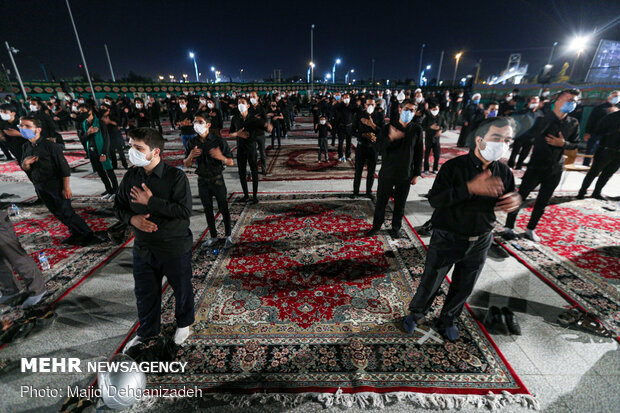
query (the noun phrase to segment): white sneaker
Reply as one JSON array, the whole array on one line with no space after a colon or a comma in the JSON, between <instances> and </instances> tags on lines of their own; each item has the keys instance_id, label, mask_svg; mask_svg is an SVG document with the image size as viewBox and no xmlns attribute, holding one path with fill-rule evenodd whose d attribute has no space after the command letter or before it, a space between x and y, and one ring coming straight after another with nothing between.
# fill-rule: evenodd
<instances>
[{"instance_id":1,"label":"white sneaker","mask_svg":"<svg viewBox=\"0 0 620 413\"><path fill-rule=\"evenodd\" d=\"M142 338L136 335L133 339L128 342L123 349L122 353L125 354L130 348L142 343Z\"/></svg>"},{"instance_id":2,"label":"white sneaker","mask_svg":"<svg viewBox=\"0 0 620 413\"><path fill-rule=\"evenodd\" d=\"M100 198L103 200L108 200L109 198L112 194L107 193Z\"/></svg>"},{"instance_id":3,"label":"white sneaker","mask_svg":"<svg viewBox=\"0 0 620 413\"><path fill-rule=\"evenodd\" d=\"M114 194L110 194L107 200L110 201L114 201L116 195Z\"/></svg>"},{"instance_id":4,"label":"white sneaker","mask_svg":"<svg viewBox=\"0 0 620 413\"><path fill-rule=\"evenodd\" d=\"M208 239L202 243L202 247L210 247L218 241L218 238L210 238Z\"/></svg>"},{"instance_id":5,"label":"white sneaker","mask_svg":"<svg viewBox=\"0 0 620 413\"><path fill-rule=\"evenodd\" d=\"M174 341L177 345L181 345L191 334L191 331L189 326L181 328L177 328L176 333L175 331Z\"/></svg>"},{"instance_id":6,"label":"white sneaker","mask_svg":"<svg viewBox=\"0 0 620 413\"><path fill-rule=\"evenodd\" d=\"M224 248L228 249L228 248L232 247L233 243L232 237L230 236L229 235L226 239L225 243Z\"/></svg>"},{"instance_id":7,"label":"white sneaker","mask_svg":"<svg viewBox=\"0 0 620 413\"><path fill-rule=\"evenodd\" d=\"M540 242L541 239L540 238L533 230L527 229L525 233L526 237L532 241L537 243Z\"/></svg>"}]
</instances>

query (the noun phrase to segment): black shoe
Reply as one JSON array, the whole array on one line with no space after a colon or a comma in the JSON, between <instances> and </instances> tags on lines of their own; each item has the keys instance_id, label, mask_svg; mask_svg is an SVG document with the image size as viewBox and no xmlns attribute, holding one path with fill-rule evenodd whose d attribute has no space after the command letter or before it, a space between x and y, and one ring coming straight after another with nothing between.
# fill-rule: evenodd
<instances>
[{"instance_id":1,"label":"black shoe","mask_svg":"<svg viewBox=\"0 0 620 413\"><path fill-rule=\"evenodd\" d=\"M375 197L372 193L368 193L364 196L368 198L373 202L375 202L376 198Z\"/></svg>"},{"instance_id":2,"label":"black shoe","mask_svg":"<svg viewBox=\"0 0 620 413\"><path fill-rule=\"evenodd\" d=\"M252 204L258 204L259 202L259 200L255 197L254 196L250 202Z\"/></svg>"},{"instance_id":3,"label":"black shoe","mask_svg":"<svg viewBox=\"0 0 620 413\"><path fill-rule=\"evenodd\" d=\"M581 200L585 199L585 193L581 193L580 191L576 197L576 199Z\"/></svg>"},{"instance_id":4,"label":"black shoe","mask_svg":"<svg viewBox=\"0 0 620 413\"><path fill-rule=\"evenodd\" d=\"M401 238L403 234L402 233L400 229L392 229L388 231L388 232L392 239L397 239Z\"/></svg>"},{"instance_id":5,"label":"black shoe","mask_svg":"<svg viewBox=\"0 0 620 413\"><path fill-rule=\"evenodd\" d=\"M73 234L68 237L62 240L61 243L61 244L70 245L80 245L81 239L81 237Z\"/></svg>"},{"instance_id":6,"label":"black shoe","mask_svg":"<svg viewBox=\"0 0 620 413\"><path fill-rule=\"evenodd\" d=\"M379 231L379 229L373 228L372 228L364 234L366 235L364 236L368 237L372 237L376 235Z\"/></svg>"},{"instance_id":7,"label":"black shoe","mask_svg":"<svg viewBox=\"0 0 620 413\"><path fill-rule=\"evenodd\" d=\"M507 334L506 324L505 324L501 310L496 306L491 306L488 311L484 321L484 324L488 332L492 334Z\"/></svg>"},{"instance_id":8,"label":"black shoe","mask_svg":"<svg viewBox=\"0 0 620 413\"><path fill-rule=\"evenodd\" d=\"M494 240L492 240L492 242L491 246L489 250L489 255L493 257L494 258L508 258L509 256L508 252L502 247Z\"/></svg>"},{"instance_id":9,"label":"black shoe","mask_svg":"<svg viewBox=\"0 0 620 413\"><path fill-rule=\"evenodd\" d=\"M355 192L351 195L349 196L353 199L359 197L359 193L355 193Z\"/></svg>"},{"instance_id":10,"label":"black shoe","mask_svg":"<svg viewBox=\"0 0 620 413\"><path fill-rule=\"evenodd\" d=\"M242 202L247 202L249 200L249 196L247 195L245 195L236 202L244 203Z\"/></svg>"},{"instance_id":11,"label":"black shoe","mask_svg":"<svg viewBox=\"0 0 620 413\"><path fill-rule=\"evenodd\" d=\"M93 233L84 237L79 241L79 245L83 246L84 247L96 245L101 244L106 242L106 241L100 238Z\"/></svg>"},{"instance_id":12,"label":"black shoe","mask_svg":"<svg viewBox=\"0 0 620 413\"><path fill-rule=\"evenodd\" d=\"M427 236L431 234L432 230L432 225L430 219L421 226L414 229L419 235L423 236Z\"/></svg>"},{"instance_id":13,"label":"black shoe","mask_svg":"<svg viewBox=\"0 0 620 413\"><path fill-rule=\"evenodd\" d=\"M605 201L606 201L610 200L605 196L600 193L593 193L592 196L592 198Z\"/></svg>"},{"instance_id":14,"label":"black shoe","mask_svg":"<svg viewBox=\"0 0 620 413\"><path fill-rule=\"evenodd\" d=\"M521 335L521 329L519 324L514 313L510 309L506 307L502 307L502 313L503 313L506 325L511 334L516 335Z\"/></svg>"}]
</instances>

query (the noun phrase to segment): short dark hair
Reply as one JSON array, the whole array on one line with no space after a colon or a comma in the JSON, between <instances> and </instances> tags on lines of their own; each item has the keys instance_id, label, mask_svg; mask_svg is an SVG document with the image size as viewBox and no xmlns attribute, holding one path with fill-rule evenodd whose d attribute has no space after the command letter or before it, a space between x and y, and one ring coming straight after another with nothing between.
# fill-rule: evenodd
<instances>
[{"instance_id":1,"label":"short dark hair","mask_svg":"<svg viewBox=\"0 0 620 413\"><path fill-rule=\"evenodd\" d=\"M579 96L581 93L579 89L575 88L568 88L563 90L556 96L558 97L566 93L570 94L574 96Z\"/></svg>"},{"instance_id":2,"label":"short dark hair","mask_svg":"<svg viewBox=\"0 0 620 413\"><path fill-rule=\"evenodd\" d=\"M90 104L84 103L78 105L78 110L82 108L84 108L90 111L91 110L93 109Z\"/></svg>"},{"instance_id":3,"label":"short dark hair","mask_svg":"<svg viewBox=\"0 0 620 413\"><path fill-rule=\"evenodd\" d=\"M208 112L204 111L203 111L196 113L194 117L199 117L203 119L208 123L212 123L212 119L211 116L209 116Z\"/></svg>"},{"instance_id":4,"label":"short dark hair","mask_svg":"<svg viewBox=\"0 0 620 413\"><path fill-rule=\"evenodd\" d=\"M487 108L492 105L498 105L500 104L496 101L492 101L488 103Z\"/></svg>"},{"instance_id":5,"label":"short dark hair","mask_svg":"<svg viewBox=\"0 0 620 413\"><path fill-rule=\"evenodd\" d=\"M429 105L429 109L436 108L434 107L439 107L440 105L435 101L431 101L431 103Z\"/></svg>"},{"instance_id":6,"label":"short dark hair","mask_svg":"<svg viewBox=\"0 0 620 413\"><path fill-rule=\"evenodd\" d=\"M42 128L42 124L40 120L37 118L33 116L23 116L20 118L20 122L26 120L26 121L30 121L38 128Z\"/></svg>"},{"instance_id":7,"label":"short dark hair","mask_svg":"<svg viewBox=\"0 0 620 413\"><path fill-rule=\"evenodd\" d=\"M162 152L164 148L165 141L161 133L159 133L156 129L148 127L141 127L129 130L128 135L131 138L138 141L143 142L148 145L151 150L158 148Z\"/></svg>"},{"instance_id":8,"label":"short dark hair","mask_svg":"<svg viewBox=\"0 0 620 413\"><path fill-rule=\"evenodd\" d=\"M409 104L413 104L411 105L417 106L415 102L411 99L406 99L399 105L402 109L405 105Z\"/></svg>"},{"instance_id":9,"label":"short dark hair","mask_svg":"<svg viewBox=\"0 0 620 413\"><path fill-rule=\"evenodd\" d=\"M16 109L15 108L12 104L5 103L0 105L0 110L3 110L12 112L17 113Z\"/></svg>"},{"instance_id":10,"label":"short dark hair","mask_svg":"<svg viewBox=\"0 0 620 413\"><path fill-rule=\"evenodd\" d=\"M506 116L499 116L497 117L489 118L482 121L474 133L474 138L479 136L483 138L489 131L491 126L502 128L508 126L515 128L515 122L513 118Z\"/></svg>"}]
</instances>

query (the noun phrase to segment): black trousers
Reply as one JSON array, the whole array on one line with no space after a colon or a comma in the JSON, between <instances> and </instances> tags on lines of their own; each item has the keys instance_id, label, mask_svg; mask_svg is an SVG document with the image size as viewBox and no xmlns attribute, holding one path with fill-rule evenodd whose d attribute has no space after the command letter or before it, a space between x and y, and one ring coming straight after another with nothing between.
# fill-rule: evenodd
<instances>
[{"instance_id":1,"label":"black trousers","mask_svg":"<svg viewBox=\"0 0 620 413\"><path fill-rule=\"evenodd\" d=\"M27 140L23 138L16 136L11 136L5 135L6 139L6 144L11 153L16 160L20 163L23 159L23 153L22 149L23 145Z\"/></svg>"},{"instance_id":2,"label":"black trousers","mask_svg":"<svg viewBox=\"0 0 620 413\"><path fill-rule=\"evenodd\" d=\"M265 142L266 136L264 135L259 135L261 136L257 136L257 139L258 153L261 165L261 171L266 174L266 168L267 166L266 161L266 157Z\"/></svg>"},{"instance_id":3,"label":"black trousers","mask_svg":"<svg viewBox=\"0 0 620 413\"><path fill-rule=\"evenodd\" d=\"M253 193L253 197L256 198L258 189L258 177L257 154L256 144L243 144L243 146L239 145L237 151L238 171L241 185L245 196L248 196L247 173L247 166L249 163L252 179Z\"/></svg>"},{"instance_id":4,"label":"black trousers","mask_svg":"<svg viewBox=\"0 0 620 413\"><path fill-rule=\"evenodd\" d=\"M467 140L469 132L469 127L463 124L461 128L459 137L457 141L457 146L460 147L465 147L467 143Z\"/></svg>"},{"instance_id":5,"label":"black trousers","mask_svg":"<svg viewBox=\"0 0 620 413\"><path fill-rule=\"evenodd\" d=\"M53 215L67 227L71 235L80 236L88 236L92 234L92 231L81 217L73 209L70 200L64 199L60 187L53 185L46 185L44 186L35 186L35 190L39 198Z\"/></svg>"},{"instance_id":6,"label":"black trousers","mask_svg":"<svg viewBox=\"0 0 620 413\"><path fill-rule=\"evenodd\" d=\"M8 160L12 160L16 158L10 147L7 142L0 140L0 148Z\"/></svg>"},{"instance_id":7,"label":"black trousers","mask_svg":"<svg viewBox=\"0 0 620 413\"><path fill-rule=\"evenodd\" d=\"M523 164L529 153L533 145L531 139L516 139L513 144L512 152L507 163L511 168L516 166L517 170L518 169L522 168Z\"/></svg>"},{"instance_id":8,"label":"black trousers","mask_svg":"<svg viewBox=\"0 0 620 413\"><path fill-rule=\"evenodd\" d=\"M355 170L353 188L353 194L359 194L359 189L361 181L364 165L367 165L366 194L371 194L374 181L374 177L378 154L374 145L365 143L358 142L356 149L355 164Z\"/></svg>"},{"instance_id":9,"label":"black trousers","mask_svg":"<svg viewBox=\"0 0 620 413\"><path fill-rule=\"evenodd\" d=\"M228 207L227 194L227 189L223 177L221 175L213 179L205 179L198 176L198 189L200 198L203 205L211 237L216 239L217 235L217 232L215 224L215 216L213 208L213 198L215 197L218 207L218 209L222 216L225 228L225 236L227 237L231 235L231 219Z\"/></svg>"},{"instance_id":10,"label":"black trousers","mask_svg":"<svg viewBox=\"0 0 620 413\"><path fill-rule=\"evenodd\" d=\"M592 165L585 177L579 192L580 195L584 195L595 178L599 176L593 193L596 195L601 194L602 190L609 180L620 167L620 150L611 148L599 147L594 155Z\"/></svg>"},{"instance_id":11,"label":"black trousers","mask_svg":"<svg viewBox=\"0 0 620 413\"><path fill-rule=\"evenodd\" d=\"M99 155L91 151L89 154L90 161L94 170L98 175L102 181L107 192L111 194L116 194L118 187L118 182L117 178L113 169L108 170L104 170L103 166L99 159Z\"/></svg>"},{"instance_id":12,"label":"black trousers","mask_svg":"<svg viewBox=\"0 0 620 413\"><path fill-rule=\"evenodd\" d=\"M409 179L396 179L383 177L379 175L377 194L377 198L375 208L373 220L373 228L377 230L381 228L385 218L385 210L390 197L394 197L394 208L392 220L392 229L399 230L402 226L402 221L404 214L405 205L410 189L410 183Z\"/></svg>"},{"instance_id":13,"label":"black trousers","mask_svg":"<svg viewBox=\"0 0 620 413\"><path fill-rule=\"evenodd\" d=\"M126 170L128 165L124 152L123 148L124 144L121 132L119 130L110 134L110 159L113 165L114 170L118 168L118 159Z\"/></svg>"},{"instance_id":14,"label":"black trousers","mask_svg":"<svg viewBox=\"0 0 620 413\"><path fill-rule=\"evenodd\" d=\"M326 137L324 138L319 138L318 141L319 146L318 155L318 159L320 162L321 158L321 155L324 155L325 159L325 161L329 161L328 150L328 138Z\"/></svg>"},{"instance_id":15,"label":"black trousers","mask_svg":"<svg viewBox=\"0 0 620 413\"><path fill-rule=\"evenodd\" d=\"M24 288L26 292L30 292L34 295L39 295L45 291L45 283L41 271L30 255L25 251L20 243L17 235L6 211L0 210L0 284L2 284L2 291L4 295L11 295L20 292ZM14 275L13 271L20 276L19 278Z\"/></svg>"},{"instance_id":16,"label":"black trousers","mask_svg":"<svg viewBox=\"0 0 620 413\"><path fill-rule=\"evenodd\" d=\"M432 149L434 159L433 166L433 171L438 171L439 167L439 160L441 151L440 144L440 138L430 137L425 139L425 143L424 166L424 170L427 171L429 170L429 160L431 151Z\"/></svg>"},{"instance_id":17,"label":"black trousers","mask_svg":"<svg viewBox=\"0 0 620 413\"><path fill-rule=\"evenodd\" d=\"M163 129L161 123L160 117L159 116L155 116L157 117L152 118L150 122L152 128L157 128L161 135L162 133L163 135Z\"/></svg>"},{"instance_id":18,"label":"black trousers","mask_svg":"<svg viewBox=\"0 0 620 413\"><path fill-rule=\"evenodd\" d=\"M340 129L338 132L338 155L339 159L343 157L350 158L351 156L352 141L352 137L351 132L347 129ZM346 143L346 149L345 146L345 141Z\"/></svg>"},{"instance_id":19,"label":"black trousers","mask_svg":"<svg viewBox=\"0 0 620 413\"><path fill-rule=\"evenodd\" d=\"M175 299L175 318L179 328L190 326L194 321L194 306L193 291L191 282L192 274L191 261L192 255L191 250L174 258L163 258L157 257L153 254L138 247L134 247L133 256L133 273L135 284L134 291L136 296L139 324L137 335L143 338L156 336L160 333L161 319L161 300L162 280L165 275L173 290Z\"/></svg>"},{"instance_id":20,"label":"black trousers","mask_svg":"<svg viewBox=\"0 0 620 413\"><path fill-rule=\"evenodd\" d=\"M439 295L441 285L451 267L454 266L449 290L439 317L443 326L452 326L461 313L468 298L473 290L478 277L482 270L492 241L492 233L482 235L476 240L470 240L447 231L434 228L427 254L424 272L418 288L409 306L409 310L417 322L429 312L435 298Z\"/></svg>"},{"instance_id":21,"label":"black trousers","mask_svg":"<svg viewBox=\"0 0 620 413\"><path fill-rule=\"evenodd\" d=\"M528 168L525 173L518 191L524 201L534 188L540 184L540 188L534 206L527 229L534 230L543 214L546 207L561 179L562 171L551 173L547 170L540 170ZM513 212L508 214L506 222L506 227L510 228L514 228L519 209Z\"/></svg>"}]
</instances>

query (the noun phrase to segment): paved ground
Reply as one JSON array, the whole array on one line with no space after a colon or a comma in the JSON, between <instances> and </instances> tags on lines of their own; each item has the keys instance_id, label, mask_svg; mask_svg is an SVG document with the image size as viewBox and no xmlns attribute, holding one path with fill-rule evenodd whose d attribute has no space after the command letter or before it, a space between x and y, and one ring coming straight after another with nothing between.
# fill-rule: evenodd
<instances>
[{"instance_id":1,"label":"paved ground","mask_svg":"<svg viewBox=\"0 0 620 413\"><path fill-rule=\"evenodd\" d=\"M563 299L516 260L511 257L503 260L488 260L469 303L481 319L489 305L510 305L517 313L523 332L521 337L493 336L503 354L530 391L537 397L544 412L615 412L620 410L620 355L617 342L562 328L555 323L555 317L568 305ZM0 351L0 358L17 360L21 357L78 357L85 361L102 360L117 349L137 319L131 271L131 244L68 295L57 307L59 318L54 326L20 344L12 344ZM40 388L73 385L87 385L94 377L82 374L26 374L10 372L0 377L0 412L29 412L56 411L62 402L62 397L34 398L20 396L21 385L29 385ZM351 191L352 181L344 180L320 181L261 182L259 191L305 191L320 190ZM430 217L431 209L423 195L427 193L434 180L422 178L409 194L405 214L414 226L422 224ZM342 407L326 409L321 403L309 401L292 409L273 403L234 410L254 412L288 412L343 411ZM74 194L95 194L103 191L103 185L98 181L79 178L90 171L89 165L80 167L70 180ZM191 225L195 238L207 227L197 192L196 181L192 180L192 191L195 195ZM1 192L14 193L16 200L34 196L32 185L0 183ZM229 192L241 190L235 167L226 169L226 181ZM584 175L572 172L567 178L563 189L576 192ZM607 186L606 195L620 197L620 178L617 174ZM404 402L387 406L383 412L421 411ZM215 401L204 410L216 412L231 412L231 406ZM457 136L448 131L443 142L454 142ZM519 406L508 406L501 411L526 411ZM348 411L377 411L373 408L354 407ZM305 143L312 142L290 140L286 143ZM478 409L468 408L462 411L473 411Z\"/></svg>"}]
</instances>

